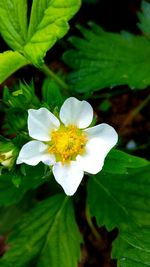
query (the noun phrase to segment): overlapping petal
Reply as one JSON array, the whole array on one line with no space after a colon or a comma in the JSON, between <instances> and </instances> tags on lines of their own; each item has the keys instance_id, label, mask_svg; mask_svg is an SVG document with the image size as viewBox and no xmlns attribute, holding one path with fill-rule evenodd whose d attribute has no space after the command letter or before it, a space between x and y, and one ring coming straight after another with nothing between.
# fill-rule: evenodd
<instances>
[{"instance_id":1,"label":"overlapping petal","mask_svg":"<svg viewBox=\"0 0 150 267\"><path fill-rule=\"evenodd\" d=\"M56 180L63 188L66 194L70 196L74 194L76 191L82 179L84 174L82 170L83 169L80 169L75 161L72 161L70 164L66 165L64 165L60 162L56 163L53 167L53 173Z\"/></svg>"},{"instance_id":2,"label":"overlapping petal","mask_svg":"<svg viewBox=\"0 0 150 267\"><path fill-rule=\"evenodd\" d=\"M86 101L80 101L72 96L65 101L60 110L60 118L62 122L66 125L72 124L77 126L77 127L82 129L87 127L91 124L93 117L93 109L90 104Z\"/></svg>"},{"instance_id":3,"label":"overlapping petal","mask_svg":"<svg viewBox=\"0 0 150 267\"><path fill-rule=\"evenodd\" d=\"M52 130L59 128L60 124L59 120L49 111L45 108L41 108L37 110L31 109L29 109L28 114L29 114L28 119L28 125L29 135L33 138L42 141L49 141L50 139L50 134Z\"/></svg>"},{"instance_id":4,"label":"overlapping petal","mask_svg":"<svg viewBox=\"0 0 150 267\"><path fill-rule=\"evenodd\" d=\"M47 151L48 146L43 143L39 141L30 141L24 145L20 151L19 155L17 159L17 164L25 163L29 165L35 166L36 165L40 162L42 162L47 165L52 165L55 163L55 159L54 155L49 154Z\"/></svg>"}]
</instances>

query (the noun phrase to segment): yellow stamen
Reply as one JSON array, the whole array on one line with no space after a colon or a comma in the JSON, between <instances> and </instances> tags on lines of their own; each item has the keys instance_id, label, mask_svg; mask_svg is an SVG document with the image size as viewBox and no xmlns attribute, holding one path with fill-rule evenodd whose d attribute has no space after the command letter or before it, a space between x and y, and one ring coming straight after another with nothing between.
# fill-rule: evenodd
<instances>
[{"instance_id":1,"label":"yellow stamen","mask_svg":"<svg viewBox=\"0 0 150 267\"><path fill-rule=\"evenodd\" d=\"M48 149L49 153L51 153L55 155L57 161L61 161L63 164L68 163L72 160L75 160L77 155L82 155L85 151L85 147L87 140L86 134L81 130L77 128L77 127L73 125L70 125L66 127L65 126L61 126L58 130L53 130L51 133L51 140L49 144L49 148Z\"/></svg>"}]
</instances>

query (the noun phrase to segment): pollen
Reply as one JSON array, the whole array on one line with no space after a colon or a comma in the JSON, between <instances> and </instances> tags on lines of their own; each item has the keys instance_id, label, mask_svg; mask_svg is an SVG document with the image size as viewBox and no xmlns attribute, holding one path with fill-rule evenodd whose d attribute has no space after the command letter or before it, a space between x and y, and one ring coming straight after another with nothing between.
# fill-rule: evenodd
<instances>
[{"instance_id":1,"label":"pollen","mask_svg":"<svg viewBox=\"0 0 150 267\"><path fill-rule=\"evenodd\" d=\"M61 161L63 165L64 164L70 163L71 160L75 160L77 156L77 155L81 155L84 154L87 141L87 137L85 133L81 130L77 128L77 127L73 125L68 125L70 126L62 126L57 130L53 130L51 133L51 140L49 143L49 145L48 152L54 154L56 158L56 161Z\"/></svg>"}]
</instances>

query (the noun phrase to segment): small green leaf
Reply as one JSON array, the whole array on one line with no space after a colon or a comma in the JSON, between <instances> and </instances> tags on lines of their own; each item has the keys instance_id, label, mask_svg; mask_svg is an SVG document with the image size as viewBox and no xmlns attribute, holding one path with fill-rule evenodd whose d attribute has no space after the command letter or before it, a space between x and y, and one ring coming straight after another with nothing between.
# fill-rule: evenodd
<instances>
[{"instance_id":1,"label":"small green leaf","mask_svg":"<svg viewBox=\"0 0 150 267\"><path fill-rule=\"evenodd\" d=\"M44 101L45 102L46 102L51 109L56 107L56 105L59 109L60 107L64 101L64 98L61 93L59 85L53 80L51 79L45 79L42 87L42 97Z\"/></svg>"},{"instance_id":2,"label":"small green leaf","mask_svg":"<svg viewBox=\"0 0 150 267\"><path fill-rule=\"evenodd\" d=\"M66 197L63 195L56 195L56 196L49 198L40 203L25 216L18 223L15 227L7 242L10 248L3 257L0 261L0 267L8 267L12 266L19 267L29 266L42 267L49 267L47 266L56 267L62 266L69 267L77 267L77 264L80 257L80 249L81 237L78 230L75 220L73 208L71 198Z\"/></svg>"},{"instance_id":3,"label":"small green leaf","mask_svg":"<svg viewBox=\"0 0 150 267\"><path fill-rule=\"evenodd\" d=\"M0 56L0 84L4 81L13 73L20 68L28 64L29 64L28 60L18 52L16 50L15 52L11 51L6 51L8 52L1 53Z\"/></svg>"},{"instance_id":4,"label":"small green leaf","mask_svg":"<svg viewBox=\"0 0 150 267\"><path fill-rule=\"evenodd\" d=\"M113 251L113 258L118 258L118 266L125 267L132 267L130 266L139 267L150 266L150 242L148 236L150 232L150 198L149 194L150 188L150 182L149 178L150 168L150 163L136 157L129 156L129 160L124 153L119 152L117 157L117 151L113 152L115 160L107 165L107 159L104 169L98 174L90 178L88 185L88 202L90 209L91 215L96 217L97 222L99 226L105 225L108 230L112 230L115 226L119 228L119 235L114 244ZM111 161L112 154L108 160ZM116 168L112 166L116 164ZM110 167L113 173L109 170ZM126 163L124 162L126 157Z\"/></svg>"},{"instance_id":5,"label":"small green leaf","mask_svg":"<svg viewBox=\"0 0 150 267\"><path fill-rule=\"evenodd\" d=\"M36 95L35 96L34 84L32 83L29 85L25 83L19 82L19 84L15 84L15 90L9 90L5 85L3 95L3 100L8 107L9 105L9 108L17 109L24 112L30 108L32 105L32 108L35 104L38 108L40 103Z\"/></svg>"},{"instance_id":6,"label":"small green leaf","mask_svg":"<svg viewBox=\"0 0 150 267\"><path fill-rule=\"evenodd\" d=\"M149 85L150 85L150 78L149 74L150 70L150 63L149 59L150 55L150 44L149 40L142 36L135 36L127 32L123 32L120 34L112 33L103 31L99 26L91 23L91 29L87 29L79 25L79 29L85 38L73 37L69 39L75 49L66 52L63 57L64 60L73 70L68 77L68 81L72 87L72 89L78 92L89 92L98 90L107 87L112 87L118 85L126 84L133 89L135 88L142 89Z\"/></svg>"}]
</instances>

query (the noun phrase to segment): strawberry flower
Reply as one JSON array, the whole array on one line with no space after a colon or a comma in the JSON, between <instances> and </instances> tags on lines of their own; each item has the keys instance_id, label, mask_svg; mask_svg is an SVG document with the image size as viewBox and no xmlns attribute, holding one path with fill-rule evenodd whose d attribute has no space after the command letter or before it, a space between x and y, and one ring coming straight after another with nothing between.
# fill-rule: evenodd
<instances>
[{"instance_id":1,"label":"strawberry flower","mask_svg":"<svg viewBox=\"0 0 150 267\"><path fill-rule=\"evenodd\" d=\"M100 124L96 126L87 128L91 124L93 117L93 110L90 104L86 101L80 101L74 97L70 97L65 101L60 110L60 115L59 113L60 120L55 116L46 108L41 108L37 110L33 109L29 109L28 114L28 128L29 134L34 140L27 142L22 148L17 159L17 164L25 163L34 166L41 162L52 167L53 174L56 180L62 187L67 195L73 195L76 191L83 177L85 172L92 174L96 174L102 169L106 155L117 142L118 136L114 128L104 123Z\"/></svg>"}]
</instances>

